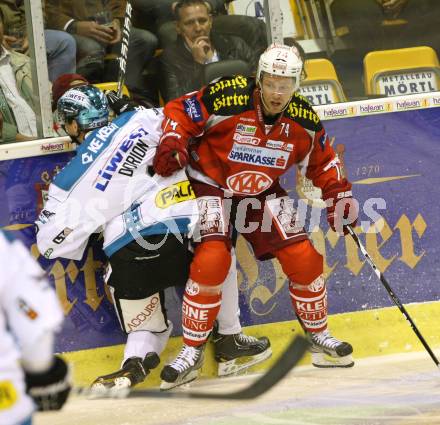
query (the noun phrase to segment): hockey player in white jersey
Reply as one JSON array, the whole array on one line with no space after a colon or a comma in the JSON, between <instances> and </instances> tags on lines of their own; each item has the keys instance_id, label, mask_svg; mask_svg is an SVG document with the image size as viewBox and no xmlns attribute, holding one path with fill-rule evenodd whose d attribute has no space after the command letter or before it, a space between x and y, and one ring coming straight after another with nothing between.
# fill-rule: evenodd
<instances>
[{"instance_id":1,"label":"hockey player in white jersey","mask_svg":"<svg viewBox=\"0 0 440 425\"><path fill-rule=\"evenodd\" d=\"M54 290L50 287L44 277L44 273L20 241L11 239L6 233L0 231L0 425L30 425L33 410L59 410L67 399L70 389L67 364L59 357L53 355L54 333L60 328L63 318L63 313Z\"/></svg>"},{"instance_id":2,"label":"hockey player in white jersey","mask_svg":"<svg viewBox=\"0 0 440 425\"><path fill-rule=\"evenodd\" d=\"M46 258L63 257L81 259L90 235L94 232L104 230L104 250L109 258L110 270L107 281L112 293L121 327L128 335L121 370L97 379L93 386L131 386L144 381L150 370L158 365L160 354L164 349L172 330L172 324L167 319L164 303L164 289L171 286L185 285L192 255L189 249L189 240L198 219L197 202L184 170L168 178L155 176L150 165L161 136L160 124L163 118L161 109L142 109L129 111L119 116L108 125L108 105L103 93L93 86L83 86L66 92L57 104L60 122L70 136L80 143L75 157L54 179L49 189L48 200L36 224L38 228L37 241L40 250ZM231 294L219 317L219 330L214 343L220 375L231 374L257 363L271 355L270 344L267 338L256 338L242 334L238 314L238 290L234 262L225 284ZM196 372L181 381L162 387L168 389L197 378Z\"/></svg>"}]
</instances>

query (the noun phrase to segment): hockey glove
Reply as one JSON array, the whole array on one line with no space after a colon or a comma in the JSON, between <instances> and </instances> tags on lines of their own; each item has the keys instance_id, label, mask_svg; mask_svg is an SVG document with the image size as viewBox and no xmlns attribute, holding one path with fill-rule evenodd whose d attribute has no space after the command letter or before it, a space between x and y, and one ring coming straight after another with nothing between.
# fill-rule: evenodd
<instances>
[{"instance_id":1,"label":"hockey glove","mask_svg":"<svg viewBox=\"0 0 440 425\"><path fill-rule=\"evenodd\" d=\"M67 399L71 388L69 369L65 361L60 357L54 355L54 362L50 369L43 373L25 373L25 377L27 392L33 399L39 411L59 410L63 406Z\"/></svg>"},{"instance_id":2,"label":"hockey glove","mask_svg":"<svg viewBox=\"0 0 440 425\"><path fill-rule=\"evenodd\" d=\"M153 162L153 166L156 173L162 176L166 177L170 176L174 172L185 167L188 164L189 158L188 152L183 142L172 136L166 136L161 142L158 147Z\"/></svg>"},{"instance_id":3,"label":"hockey glove","mask_svg":"<svg viewBox=\"0 0 440 425\"><path fill-rule=\"evenodd\" d=\"M347 225L355 226L358 218L359 210L358 202L352 197L351 184L345 179L339 183L330 187L323 191L323 199L326 203L327 207L327 219L332 230L341 235L345 235L348 234Z\"/></svg>"},{"instance_id":4,"label":"hockey glove","mask_svg":"<svg viewBox=\"0 0 440 425\"><path fill-rule=\"evenodd\" d=\"M138 103L132 100L125 95L120 98L114 90L110 90L105 92L110 108L114 111L116 115L120 115L120 114L125 112L132 111L140 106Z\"/></svg>"}]
</instances>

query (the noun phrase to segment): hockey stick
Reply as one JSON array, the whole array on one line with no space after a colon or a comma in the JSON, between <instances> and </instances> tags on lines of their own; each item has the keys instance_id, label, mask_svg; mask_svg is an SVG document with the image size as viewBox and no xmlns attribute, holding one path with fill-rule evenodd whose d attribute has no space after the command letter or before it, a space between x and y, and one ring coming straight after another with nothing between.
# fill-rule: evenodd
<instances>
[{"instance_id":1,"label":"hockey stick","mask_svg":"<svg viewBox=\"0 0 440 425\"><path fill-rule=\"evenodd\" d=\"M125 80L126 68L130 34L131 30L131 22L132 8L131 4L129 0L127 0L124 19L123 27L122 32L121 51L119 59L119 68L118 79L117 94L120 99L122 96L123 87Z\"/></svg>"},{"instance_id":2,"label":"hockey stick","mask_svg":"<svg viewBox=\"0 0 440 425\"><path fill-rule=\"evenodd\" d=\"M240 390L234 392L224 393L190 391L174 392L170 391L148 390L136 390L130 391L129 389L119 390L114 389L104 390L98 392L94 391L89 388L77 388L73 393L98 398L124 398L128 397L133 398L141 397L162 398L178 398L209 399L216 400L220 399L227 400L246 400L255 398L266 392L280 381L301 360L308 348L309 344L305 337L300 336L296 336L284 352L267 372L254 382L248 386Z\"/></svg>"},{"instance_id":3,"label":"hockey stick","mask_svg":"<svg viewBox=\"0 0 440 425\"><path fill-rule=\"evenodd\" d=\"M416 325L403 305L392 289L387 281L383 275L377 267L371 258L366 249L361 242L359 238L350 225L347 225L346 227L350 235L363 254L367 262L373 270L387 291L393 301L405 317L408 322L422 344L438 368L440 368L440 363L435 355L418 329Z\"/></svg>"}]
</instances>

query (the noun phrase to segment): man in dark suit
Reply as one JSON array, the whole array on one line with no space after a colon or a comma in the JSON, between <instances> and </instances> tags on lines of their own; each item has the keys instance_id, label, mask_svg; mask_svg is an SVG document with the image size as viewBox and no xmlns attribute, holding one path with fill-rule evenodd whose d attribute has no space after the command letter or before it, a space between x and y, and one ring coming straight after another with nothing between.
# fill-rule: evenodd
<instances>
[{"instance_id":1,"label":"man in dark suit","mask_svg":"<svg viewBox=\"0 0 440 425\"><path fill-rule=\"evenodd\" d=\"M203 76L205 65L211 63L228 59L239 59L247 63L251 70L255 69L258 56L245 42L241 37L234 36L212 31L213 21L209 5L202 0L181 0L174 6L174 11L176 23L177 39L174 43L165 46L161 59L161 94L165 101L178 97L188 92L199 89L205 82Z\"/></svg>"}]
</instances>

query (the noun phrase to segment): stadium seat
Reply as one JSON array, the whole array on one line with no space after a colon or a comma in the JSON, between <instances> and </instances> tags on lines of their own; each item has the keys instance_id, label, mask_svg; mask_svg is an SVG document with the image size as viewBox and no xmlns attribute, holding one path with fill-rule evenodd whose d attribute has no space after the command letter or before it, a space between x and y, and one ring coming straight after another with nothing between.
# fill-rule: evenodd
<instances>
[{"instance_id":1,"label":"stadium seat","mask_svg":"<svg viewBox=\"0 0 440 425\"><path fill-rule=\"evenodd\" d=\"M252 73L249 65L245 62L241 60L237 59L230 59L216 62L205 65L204 70L204 84L207 84L213 80L220 77L225 76L230 76L238 74L248 76Z\"/></svg>"},{"instance_id":2,"label":"stadium seat","mask_svg":"<svg viewBox=\"0 0 440 425\"><path fill-rule=\"evenodd\" d=\"M118 83L116 82L102 82L104 83L99 83L93 84L101 90L103 91L112 90L117 91ZM123 95L130 97L130 94L128 89L124 83L122 91Z\"/></svg>"},{"instance_id":3,"label":"stadium seat","mask_svg":"<svg viewBox=\"0 0 440 425\"><path fill-rule=\"evenodd\" d=\"M303 96L307 98L312 105L321 105L341 102L345 102L346 98L342 87L340 83L333 64L327 59L321 58L319 59L314 59L306 60L304 68L306 75L306 79L302 81L299 91Z\"/></svg>"},{"instance_id":4,"label":"stadium seat","mask_svg":"<svg viewBox=\"0 0 440 425\"><path fill-rule=\"evenodd\" d=\"M377 95L392 96L412 94L436 91L440 89L440 71L439 60L435 51L431 47L425 46L389 50L375 51L369 52L364 59L364 81L365 93L368 95Z\"/></svg>"}]
</instances>

